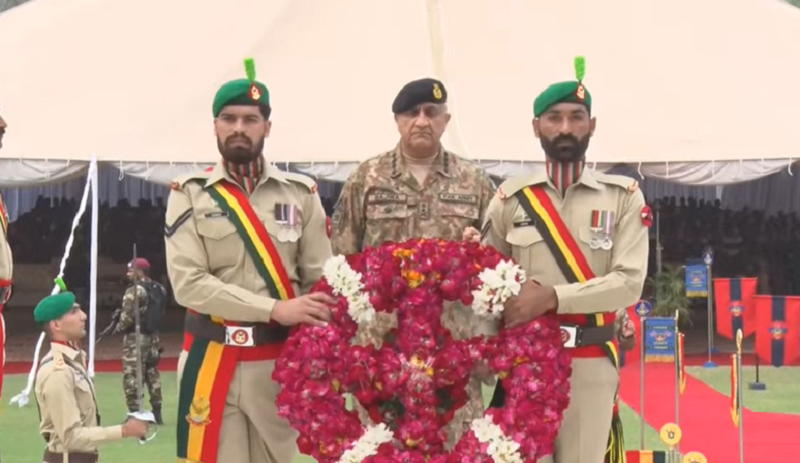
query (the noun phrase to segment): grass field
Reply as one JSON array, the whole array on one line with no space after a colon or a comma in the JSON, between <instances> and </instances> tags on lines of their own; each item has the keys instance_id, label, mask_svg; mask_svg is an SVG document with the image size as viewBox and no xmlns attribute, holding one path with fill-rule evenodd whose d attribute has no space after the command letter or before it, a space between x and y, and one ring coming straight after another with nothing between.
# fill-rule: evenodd
<instances>
[{"instance_id":1,"label":"grass field","mask_svg":"<svg viewBox=\"0 0 800 463\"><path fill-rule=\"evenodd\" d=\"M18 463L40 462L44 443L43 439L38 433L38 417L36 405L31 394L31 402L24 408L8 405L9 399L23 389L26 376L14 375L5 378L2 411L0 411L0 455L3 462ZM156 438L144 445L139 445L133 439L107 445L101 448L102 460L117 463L151 463L174 462L175 444L174 426L176 418L176 394L169 394L176 389L174 373L163 373L162 378L165 398L164 411L165 426L161 428ZM124 418L125 408L121 387L121 377L116 374L99 374L94 378L104 426L121 422ZM638 417L632 410L623 406L621 412L625 428L630 430L626 441L628 448L638 448ZM647 429L645 437L646 445L651 448L663 448L658 439L657 433L651 429ZM313 463L313 459L299 454L294 463Z\"/></svg>"},{"instance_id":2,"label":"grass field","mask_svg":"<svg viewBox=\"0 0 800 463\"><path fill-rule=\"evenodd\" d=\"M19 463L40 462L44 443L38 432L38 417L36 405L33 401L23 409L8 405L9 399L23 389L26 376L15 375L6 377L4 386L2 411L0 411L0 454L3 462ZM175 461L175 444L174 427L176 418L176 394L170 392L176 391L175 373L164 373L162 377L165 394L164 417L167 422L154 440L144 445L140 445L132 440L109 444L101 448L102 460L117 463L166 463ZM800 413L800 368L761 368L761 381L767 384L768 390L759 392L745 390L744 402L750 410L770 412ZM121 422L124 417L125 409L121 386L121 377L117 374L98 374L95 379L103 424L108 425ZM686 369L690 374L708 383L723 394L728 394L730 369L722 367L709 370L699 367ZM626 434L626 448L639 449L639 418L631 409L621 404L621 414ZM656 450L665 448L652 428L647 427L645 431L645 448ZM312 459L299 454L294 463L313 463ZM744 377L746 382L754 380L753 369L746 368Z\"/></svg>"},{"instance_id":3,"label":"grass field","mask_svg":"<svg viewBox=\"0 0 800 463\"><path fill-rule=\"evenodd\" d=\"M743 383L743 391L742 402L747 409L758 412L787 413L800 415L800 367L785 367L781 368L767 367L760 367L759 382L766 384L767 390L763 391L749 390L748 384L755 381L755 367L743 367L742 379ZM686 367L687 373L707 383L714 389L727 396L730 394L730 367L720 367L708 369L701 367Z\"/></svg>"}]
</instances>

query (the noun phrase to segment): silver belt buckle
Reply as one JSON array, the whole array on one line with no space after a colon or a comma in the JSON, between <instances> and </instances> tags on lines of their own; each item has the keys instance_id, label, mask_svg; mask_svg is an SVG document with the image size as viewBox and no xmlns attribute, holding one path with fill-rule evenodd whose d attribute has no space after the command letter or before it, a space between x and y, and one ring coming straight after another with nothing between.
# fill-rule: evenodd
<instances>
[{"instance_id":1,"label":"silver belt buckle","mask_svg":"<svg viewBox=\"0 0 800 463\"><path fill-rule=\"evenodd\" d=\"M250 347L254 346L253 327L251 326L226 326L225 344L230 346L245 347Z\"/></svg>"},{"instance_id":2,"label":"silver belt buckle","mask_svg":"<svg viewBox=\"0 0 800 463\"><path fill-rule=\"evenodd\" d=\"M572 325L560 325L561 337L563 344L565 348L574 348L577 346L578 336L578 326Z\"/></svg>"}]
</instances>

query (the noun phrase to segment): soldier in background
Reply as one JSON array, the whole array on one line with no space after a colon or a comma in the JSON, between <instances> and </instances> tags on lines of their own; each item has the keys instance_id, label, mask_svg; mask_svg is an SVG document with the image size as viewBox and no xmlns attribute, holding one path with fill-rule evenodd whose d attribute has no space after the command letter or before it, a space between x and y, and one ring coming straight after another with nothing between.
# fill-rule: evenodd
<instances>
[{"instance_id":1,"label":"soldier in background","mask_svg":"<svg viewBox=\"0 0 800 463\"><path fill-rule=\"evenodd\" d=\"M51 344L50 350L41 361L36 375L34 391L40 414L39 430L47 444L43 459L43 463L96 463L98 459L98 445L120 440L127 437L144 437L149 429L146 422L131 418L121 425L101 427L94 386L86 368L86 353L77 345L86 335L86 315L75 301L75 295L70 292L64 291L44 298L34 309L34 320L41 325Z\"/></svg>"},{"instance_id":2,"label":"soldier in background","mask_svg":"<svg viewBox=\"0 0 800 463\"><path fill-rule=\"evenodd\" d=\"M334 254L352 254L388 241L400 242L414 238L432 238L459 241L465 228L479 226L494 192L494 187L486 173L477 165L444 149L440 141L451 117L447 107L447 93L443 83L435 79L425 78L408 83L400 90L392 106L400 137L395 148L360 164L346 181L332 217L332 242ZM481 378L490 383L494 379L482 365L477 367L468 389L470 400L456 414L448 428L448 439L450 446L456 442L474 419L481 416L484 410L481 389ZM480 334L492 334L493 327L479 323L473 312L457 303L445 303L442 322L457 340ZM358 331L356 343L372 342L377 345L396 324L394 315L379 313L374 328L368 332Z\"/></svg>"},{"instance_id":3,"label":"soldier in background","mask_svg":"<svg viewBox=\"0 0 800 463\"><path fill-rule=\"evenodd\" d=\"M160 376L157 366L162 352L157 325L164 309L166 291L159 283L152 280L149 275L150 269L149 262L143 258L137 258L129 262L127 276L135 285L128 288L125 293L119 315L119 321L114 329L114 333L124 333L122 362L123 370L123 387L129 412L139 411L139 397L137 397L136 373L137 369L137 349L141 349L143 386L147 387L154 416L158 425L163 424L161 409L162 403L162 390ZM138 301L140 315L141 344L137 347L135 329L135 309Z\"/></svg>"}]
</instances>

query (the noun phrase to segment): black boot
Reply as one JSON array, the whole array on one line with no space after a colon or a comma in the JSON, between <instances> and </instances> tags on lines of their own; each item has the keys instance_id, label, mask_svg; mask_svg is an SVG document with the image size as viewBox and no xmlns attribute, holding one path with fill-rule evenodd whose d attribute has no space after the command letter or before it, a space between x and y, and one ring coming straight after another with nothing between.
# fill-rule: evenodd
<instances>
[{"instance_id":1,"label":"black boot","mask_svg":"<svg viewBox=\"0 0 800 463\"><path fill-rule=\"evenodd\" d=\"M153 414L158 425L164 425L161 412L161 406L159 405L154 405L153 408Z\"/></svg>"}]
</instances>

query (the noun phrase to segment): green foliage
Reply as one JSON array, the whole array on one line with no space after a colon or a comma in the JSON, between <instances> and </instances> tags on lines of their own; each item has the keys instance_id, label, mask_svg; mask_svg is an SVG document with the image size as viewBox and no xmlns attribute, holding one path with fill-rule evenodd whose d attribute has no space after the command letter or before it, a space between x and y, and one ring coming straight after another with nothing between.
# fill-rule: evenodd
<instances>
[{"instance_id":1,"label":"green foliage","mask_svg":"<svg viewBox=\"0 0 800 463\"><path fill-rule=\"evenodd\" d=\"M648 279L647 282L651 287L655 300L651 316L668 317L674 317L677 310L679 317L679 324L683 323L691 325L692 323L691 317L692 313L690 309L691 305L690 299L686 296L685 281L682 267L678 266L665 266L661 273Z\"/></svg>"}]
</instances>

